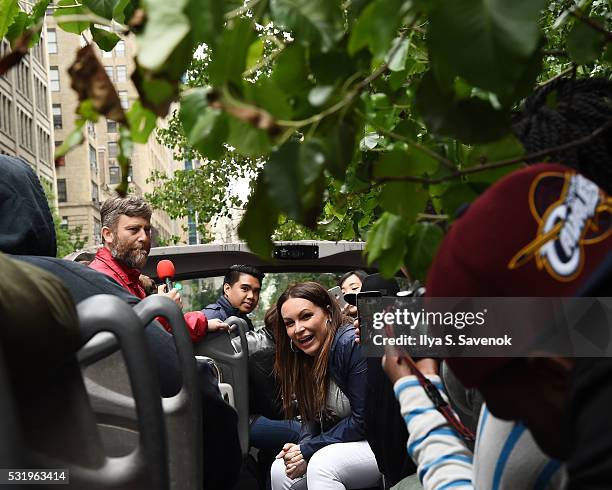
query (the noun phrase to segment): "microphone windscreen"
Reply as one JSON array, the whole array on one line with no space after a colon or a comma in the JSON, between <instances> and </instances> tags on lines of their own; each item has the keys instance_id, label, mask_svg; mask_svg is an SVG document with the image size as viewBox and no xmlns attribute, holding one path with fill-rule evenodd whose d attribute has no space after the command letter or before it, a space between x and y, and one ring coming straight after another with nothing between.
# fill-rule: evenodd
<instances>
[{"instance_id":1,"label":"microphone windscreen","mask_svg":"<svg viewBox=\"0 0 612 490\"><path fill-rule=\"evenodd\" d=\"M160 279L173 278L175 274L175 269L174 265L172 261L167 259L163 259L157 263L157 274Z\"/></svg>"}]
</instances>

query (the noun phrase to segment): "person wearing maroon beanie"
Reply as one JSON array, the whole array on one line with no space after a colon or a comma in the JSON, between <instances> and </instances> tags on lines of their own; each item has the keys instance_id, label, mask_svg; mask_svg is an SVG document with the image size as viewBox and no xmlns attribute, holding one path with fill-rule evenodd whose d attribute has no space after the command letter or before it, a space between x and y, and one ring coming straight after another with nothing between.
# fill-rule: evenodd
<instances>
[{"instance_id":1,"label":"person wearing maroon beanie","mask_svg":"<svg viewBox=\"0 0 612 490\"><path fill-rule=\"evenodd\" d=\"M428 297L560 297L610 295L612 279L612 150L612 82L602 79L573 80L560 79L538 91L526 101L522 114L514 120L514 129L529 154L558 147L548 155L553 163L527 162L531 165L510 174L490 187L453 223L434 260L426 282ZM464 387L479 389L486 401L478 428L476 452L473 475L462 484L467 488L481 488L481 482L487 482L483 488L569 488L583 489L608 488L612 477L612 423L606 415L612 402L612 361L608 359L578 359L542 356L526 358L454 358L445 360ZM566 463L568 483L561 477L554 483L552 477L564 469L552 458L534 473L533 485L523 484L521 478L535 468L528 459L508 472L512 456L526 452L522 444L526 436L532 437L546 454ZM396 392L404 413L417 395L408 368L386 360L385 368L396 385ZM434 478L435 469L443 465L450 474L449 461L455 458L455 479L462 470L456 463L466 464L459 451L441 464L418 466L423 478ZM525 325L521 341L526 349L534 343L541 325ZM486 435L492 418L499 426L507 421L507 433L499 440ZM405 414L409 429L422 417L435 418L435 413L419 411ZM506 485L500 484L505 473L512 473ZM533 460L543 457L532 445ZM568 147L567 143L581 140L586 144ZM426 449L427 439L412 451ZM441 431L440 427L429 425L429 431ZM456 443L454 452L462 449Z\"/></svg>"}]
</instances>

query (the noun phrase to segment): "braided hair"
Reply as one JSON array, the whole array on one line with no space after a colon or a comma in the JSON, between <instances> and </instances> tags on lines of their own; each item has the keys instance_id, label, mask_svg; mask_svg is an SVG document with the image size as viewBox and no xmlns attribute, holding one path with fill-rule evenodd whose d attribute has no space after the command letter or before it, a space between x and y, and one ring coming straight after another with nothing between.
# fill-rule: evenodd
<instances>
[{"instance_id":1,"label":"braided hair","mask_svg":"<svg viewBox=\"0 0 612 490\"><path fill-rule=\"evenodd\" d=\"M527 153L532 153L559 146L590 135L594 131L612 120L612 81L602 78L574 79L560 78L539 89L525 101L522 111L513 119L513 129L516 136L523 144ZM587 143L549 154L550 160L573 168L606 190L608 194L612 194L612 128L608 127L606 131ZM526 163L536 163L543 159L538 159Z\"/></svg>"}]
</instances>

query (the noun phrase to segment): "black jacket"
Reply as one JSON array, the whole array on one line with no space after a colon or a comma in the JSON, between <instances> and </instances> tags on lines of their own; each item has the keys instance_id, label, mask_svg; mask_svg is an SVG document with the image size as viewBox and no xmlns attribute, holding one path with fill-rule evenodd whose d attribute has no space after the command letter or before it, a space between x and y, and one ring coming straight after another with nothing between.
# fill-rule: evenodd
<instances>
[{"instance_id":1,"label":"black jacket","mask_svg":"<svg viewBox=\"0 0 612 490\"><path fill-rule=\"evenodd\" d=\"M250 319L238 309L233 306L225 296L221 296L216 302L208 305L202 310L207 319L217 319L224 321L231 316L235 316L246 321L249 331L253 331L254 327Z\"/></svg>"}]
</instances>

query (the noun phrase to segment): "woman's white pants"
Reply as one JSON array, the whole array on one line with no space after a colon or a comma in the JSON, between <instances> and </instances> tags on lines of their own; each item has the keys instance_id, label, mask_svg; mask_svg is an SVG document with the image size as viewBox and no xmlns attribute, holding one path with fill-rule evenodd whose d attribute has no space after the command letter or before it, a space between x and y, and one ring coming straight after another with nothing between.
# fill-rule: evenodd
<instances>
[{"instance_id":1,"label":"woman's white pants","mask_svg":"<svg viewBox=\"0 0 612 490\"><path fill-rule=\"evenodd\" d=\"M292 480L286 476L284 460L280 459L274 461L271 470L271 480L272 490L330 490L361 489L375 486L379 483L381 476L378 469L375 457L367 441L352 442L332 444L324 447L313 454L308 463L306 475L297 479Z\"/></svg>"}]
</instances>

